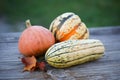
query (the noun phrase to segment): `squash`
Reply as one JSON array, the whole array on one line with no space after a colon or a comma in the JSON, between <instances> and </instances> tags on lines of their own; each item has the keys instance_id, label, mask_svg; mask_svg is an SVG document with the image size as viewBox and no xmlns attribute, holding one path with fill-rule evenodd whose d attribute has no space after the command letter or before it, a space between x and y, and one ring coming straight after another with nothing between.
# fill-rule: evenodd
<instances>
[{"instance_id":1,"label":"squash","mask_svg":"<svg viewBox=\"0 0 120 80\"><path fill-rule=\"evenodd\" d=\"M103 44L100 40L92 39L88 39L84 40L68 40L63 42L57 43L50 47L47 51L45 55L45 59L48 63L49 64L54 67L59 68L64 68L72 66L79 64L86 63L84 62L92 61L98 59L102 57L105 49L104 50L104 46Z\"/></svg>"},{"instance_id":2,"label":"squash","mask_svg":"<svg viewBox=\"0 0 120 80\"><path fill-rule=\"evenodd\" d=\"M19 50L21 53L22 54L25 56L37 56L45 54L46 50L52 45L55 43L55 39L51 32L47 29L41 26L31 26L30 22L28 19L26 22L27 29L24 30L21 35L18 42L18 46Z\"/></svg>"},{"instance_id":3,"label":"squash","mask_svg":"<svg viewBox=\"0 0 120 80\"><path fill-rule=\"evenodd\" d=\"M71 39L69 40L78 39L88 39L89 37L89 31L85 24L83 23L85 22L82 22L79 16L71 12L66 12L68 13L64 13L53 20L51 24L50 23L50 28L49 29L53 34L56 40L56 42L60 42L63 41L68 40Z\"/></svg>"}]
</instances>

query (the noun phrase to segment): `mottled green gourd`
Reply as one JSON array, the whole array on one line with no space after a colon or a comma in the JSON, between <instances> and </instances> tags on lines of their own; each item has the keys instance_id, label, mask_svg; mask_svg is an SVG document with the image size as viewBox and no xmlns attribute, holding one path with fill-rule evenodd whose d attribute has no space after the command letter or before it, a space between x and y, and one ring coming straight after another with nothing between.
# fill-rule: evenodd
<instances>
[{"instance_id":1,"label":"mottled green gourd","mask_svg":"<svg viewBox=\"0 0 120 80\"><path fill-rule=\"evenodd\" d=\"M86 40L70 40L62 42L55 44L48 49L45 55L45 59L48 63L49 64L54 67L59 68L64 68L79 64L80 64L90 61L98 59L102 57L105 49L103 43L99 40L92 39L88 39Z\"/></svg>"}]
</instances>

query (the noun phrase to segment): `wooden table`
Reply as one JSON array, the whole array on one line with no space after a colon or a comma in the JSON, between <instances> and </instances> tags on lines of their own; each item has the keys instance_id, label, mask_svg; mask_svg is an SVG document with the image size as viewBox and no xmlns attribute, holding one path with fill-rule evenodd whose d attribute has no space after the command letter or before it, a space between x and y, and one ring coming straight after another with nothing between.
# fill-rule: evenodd
<instances>
[{"instance_id":1,"label":"wooden table","mask_svg":"<svg viewBox=\"0 0 120 80\"><path fill-rule=\"evenodd\" d=\"M113 27L97 28L90 28L90 38L94 39L98 39L102 41L104 43L106 50L104 56L98 60L79 65L65 69L56 69L52 67L49 67L47 72L35 71L31 73L29 72L22 72L24 65L23 65L18 57L22 56L18 50L18 40L21 33L0 33L0 80L120 80L120 26L117 27Z\"/></svg>"}]
</instances>

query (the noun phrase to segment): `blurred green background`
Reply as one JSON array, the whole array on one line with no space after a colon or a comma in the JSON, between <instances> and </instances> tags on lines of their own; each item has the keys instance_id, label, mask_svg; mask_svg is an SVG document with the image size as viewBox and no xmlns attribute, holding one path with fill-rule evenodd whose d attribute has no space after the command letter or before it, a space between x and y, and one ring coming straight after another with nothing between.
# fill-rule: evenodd
<instances>
[{"instance_id":1,"label":"blurred green background","mask_svg":"<svg viewBox=\"0 0 120 80\"><path fill-rule=\"evenodd\" d=\"M47 28L49 28L49 26L53 19L55 19L55 18L63 13L68 12L73 12L80 16L81 19L89 28L92 27L116 26L119 26L120 24L120 0L0 0L0 17L1 21L4 20L4 23L8 24L6 26L4 25L0 27L6 27L6 29L8 25L9 29L5 31L13 31L13 32L17 31L21 31L25 29L25 25L24 24L25 20L30 19L32 25L41 25Z\"/></svg>"}]
</instances>

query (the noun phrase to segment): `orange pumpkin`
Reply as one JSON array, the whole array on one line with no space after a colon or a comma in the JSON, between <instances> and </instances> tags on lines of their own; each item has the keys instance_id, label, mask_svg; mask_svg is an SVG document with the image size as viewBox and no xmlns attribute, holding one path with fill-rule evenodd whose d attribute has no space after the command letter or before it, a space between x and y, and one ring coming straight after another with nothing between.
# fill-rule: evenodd
<instances>
[{"instance_id":1,"label":"orange pumpkin","mask_svg":"<svg viewBox=\"0 0 120 80\"><path fill-rule=\"evenodd\" d=\"M26 23L27 29L24 30L21 35L19 39L18 46L19 50L21 53L22 54L25 56L37 56L45 54L46 50L52 45L56 42L55 41L54 37L51 32L47 29L41 26L31 26L29 19L28 21L27 19Z\"/></svg>"},{"instance_id":2,"label":"orange pumpkin","mask_svg":"<svg viewBox=\"0 0 120 80\"><path fill-rule=\"evenodd\" d=\"M54 19L50 26L49 30L51 31L56 39L56 41L60 42L63 41L71 39L85 39L89 38L89 32L86 26L81 20L79 16L71 12L66 12L68 13L63 13L63 14Z\"/></svg>"}]
</instances>

